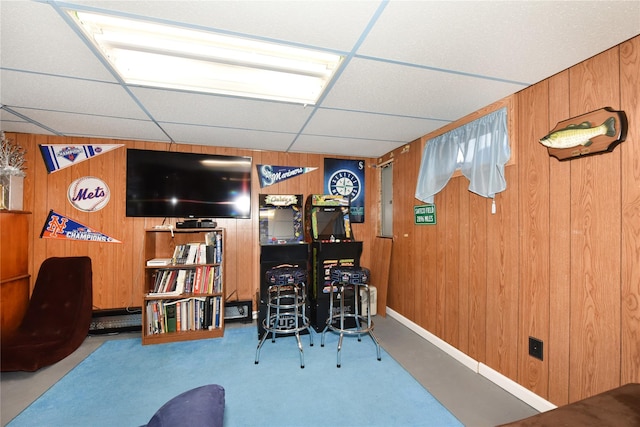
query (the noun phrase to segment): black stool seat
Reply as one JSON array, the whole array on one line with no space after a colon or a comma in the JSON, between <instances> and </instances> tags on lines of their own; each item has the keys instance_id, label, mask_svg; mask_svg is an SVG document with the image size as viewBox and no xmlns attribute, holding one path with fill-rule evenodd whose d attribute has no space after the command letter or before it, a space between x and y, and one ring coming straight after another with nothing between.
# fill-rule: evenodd
<instances>
[{"instance_id":1,"label":"black stool seat","mask_svg":"<svg viewBox=\"0 0 640 427\"><path fill-rule=\"evenodd\" d=\"M291 334L295 335L300 353L300 360L301 368L304 368L304 353L299 333L305 329L309 330L310 346L313 346L313 339L309 319L306 312L307 294L306 284L307 280L307 272L305 268L289 266L274 267L265 273L265 279L269 285L267 291L267 314L262 324L265 331L256 350L255 364L259 364L260 349L270 332L274 343L277 334L284 335Z\"/></svg>"},{"instance_id":2,"label":"black stool seat","mask_svg":"<svg viewBox=\"0 0 640 427\"><path fill-rule=\"evenodd\" d=\"M330 273L331 281L343 284L368 284L370 275L370 270L364 267L335 267L330 269Z\"/></svg>"},{"instance_id":3,"label":"black stool seat","mask_svg":"<svg viewBox=\"0 0 640 427\"><path fill-rule=\"evenodd\" d=\"M368 334L376 346L377 352L377 359L381 361L380 346L373 333L374 325L371 319L371 308L370 304L371 298L369 284L370 270L366 268L348 266L346 267L332 267L330 271L331 285L329 315L326 325L322 333L321 346L324 346L325 335L328 330L340 334L337 352L337 367L341 367L341 349L344 335L357 335L359 342L363 334ZM353 291L354 304L351 312L348 312L344 302L348 291ZM360 312L360 291L366 292L366 301L367 307L366 314ZM345 319L354 319L356 327L348 327L345 323ZM339 298L339 310L334 313L334 298Z\"/></svg>"},{"instance_id":4,"label":"black stool seat","mask_svg":"<svg viewBox=\"0 0 640 427\"><path fill-rule=\"evenodd\" d=\"M285 285L306 283L307 279L307 273L306 269L297 267L280 267L266 271L266 282L272 285Z\"/></svg>"}]
</instances>

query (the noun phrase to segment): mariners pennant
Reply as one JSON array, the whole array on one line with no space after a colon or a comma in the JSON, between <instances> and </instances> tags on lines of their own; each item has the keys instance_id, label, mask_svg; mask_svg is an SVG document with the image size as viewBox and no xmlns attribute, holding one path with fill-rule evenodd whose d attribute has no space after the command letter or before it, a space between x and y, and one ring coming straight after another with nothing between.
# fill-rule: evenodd
<instances>
[{"instance_id":1,"label":"mariners pennant","mask_svg":"<svg viewBox=\"0 0 640 427\"><path fill-rule=\"evenodd\" d=\"M120 241L92 229L84 225L54 211L50 210L40 236L41 238L98 242L109 243L121 243Z\"/></svg>"},{"instance_id":2,"label":"mariners pennant","mask_svg":"<svg viewBox=\"0 0 640 427\"><path fill-rule=\"evenodd\" d=\"M40 150L49 174L81 162L88 159L108 152L124 145L125 144L90 145L79 145L75 146L65 145L56 145L40 144Z\"/></svg>"},{"instance_id":3,"label":"mariners pennant","mask_svg":"<svg viewBox=\"0 0 640 427\"><path fill-rule=\"evenodd\" d=\"M316 170L318 168L312 167L277 166L271 165L257 165L257 171L259 176L260 186L262 188L269 186L293 177Z\"/></svg>"}]
</instances>

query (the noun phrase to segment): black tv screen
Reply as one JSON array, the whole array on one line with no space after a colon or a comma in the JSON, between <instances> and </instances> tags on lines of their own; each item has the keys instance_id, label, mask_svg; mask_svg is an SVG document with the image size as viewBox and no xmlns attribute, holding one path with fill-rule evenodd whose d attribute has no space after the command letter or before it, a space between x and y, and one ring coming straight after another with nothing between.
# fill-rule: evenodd
<instances>
[{"instance_id":1,"label":"black tv screen","mask_svg":"<svg viewBox=\"0 0 640 427\"><path fill-rule=\"evenodd\" d=\"M218 155L133 149L127 149L126 202L126 217L210 218L250 218L252 157Z\"/></svg>"},{"instance_id":2,"label":"black tv screen","mask_svg":"<svg viewBox=\"0 0 640 427\"><path fill-rule=\"evenodd\" d=\"M323 207L321 208L317 208L314 213L317 230L318 239L323 240L332 238L345 240L344 239L351 237L345 227L345 213L343 212L341 207Z\"/></svg>"}]
</instances>

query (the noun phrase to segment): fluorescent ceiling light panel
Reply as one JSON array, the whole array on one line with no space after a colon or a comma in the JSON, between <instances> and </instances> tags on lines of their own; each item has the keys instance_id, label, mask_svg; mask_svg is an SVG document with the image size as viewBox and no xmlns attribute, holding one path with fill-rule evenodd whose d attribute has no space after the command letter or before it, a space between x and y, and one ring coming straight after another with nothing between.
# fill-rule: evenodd
<instances>
[{"instance_id":1,"label":"fluorescent ceiling light panel","mask_svg":"<svg viewBox=\"0 0 640 427\"><path fill-rule=\"evenodd\" d=\"M340 55L197 30L105 15L75 11L68 12L87 37L127 84L185 90L298 103L312 105L316 103L331 80L343 59Z\"/></svg>"}]
</instances>

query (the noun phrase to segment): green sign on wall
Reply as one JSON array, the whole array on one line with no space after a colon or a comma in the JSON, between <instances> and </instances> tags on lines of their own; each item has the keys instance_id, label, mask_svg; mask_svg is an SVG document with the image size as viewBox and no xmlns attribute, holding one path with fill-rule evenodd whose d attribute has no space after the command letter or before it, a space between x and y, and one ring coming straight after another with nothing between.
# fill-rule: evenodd
<instances>
[{"instance_id":1,"label":"green sign on wall","mask_svg":"<svg viewBox=\"0 0 640 427\"><path fill-rule=\"evenodd\" d=\"M436 225L436 211L435 204L428 204L426 205L414 206L414 225Z\"/></svg>"}]
</instances>

